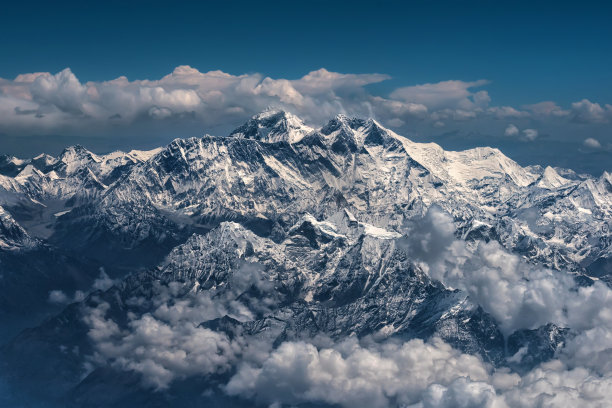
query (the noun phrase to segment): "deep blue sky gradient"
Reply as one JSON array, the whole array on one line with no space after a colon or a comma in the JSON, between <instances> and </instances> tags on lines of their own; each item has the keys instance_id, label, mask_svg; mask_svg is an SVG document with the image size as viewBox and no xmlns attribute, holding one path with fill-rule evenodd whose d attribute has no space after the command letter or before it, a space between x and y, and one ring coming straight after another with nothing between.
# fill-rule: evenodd
<instances>
[{"instance_id":1,"label":"deep blue sky gradient","mask_svg":"<svg viewBox=\"0 0 612 408\"><path fill-rule=\"evenodd\" d=\"M396 87L451 79L472 80L485 78L493 82L486 88L497 104L519 106L550 99L563 105L584 98L609 104L612 94L612 7L609 2L491 1L424 1L402 2L248 1L190 2L120 1L81 2L4 2L0 14L0 77L12 78L21 73L41 71L57 72L69 66L81 80L105 80L123 75L129 78L160 78L178 65L188 64L202 71L219 69L234 74L258 72L277 78L297 78L322 66L331 71L358 73L378 72L391 75L394 79L373 86L373 91L383 94Z\"/></svg>"}]
</instances>

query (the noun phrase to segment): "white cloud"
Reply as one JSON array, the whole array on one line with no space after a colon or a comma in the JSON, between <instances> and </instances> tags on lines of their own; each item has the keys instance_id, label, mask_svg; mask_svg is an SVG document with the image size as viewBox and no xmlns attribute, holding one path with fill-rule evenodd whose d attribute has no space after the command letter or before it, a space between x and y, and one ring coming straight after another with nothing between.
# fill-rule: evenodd
<instances>
[{"instance_id":1,"label":"white cloud","mask_svg":"<svg viewBox=\"0 0 612 408\"><path fill-rule=\"evenodd\" d=\"M441 128L445 126L445 123L441 121L437 121L433 123L433 127L437 128Z\"/></svg>"},{"instance_id":2,"label":"white cloud","mask_svg":"<svg viewBox=\"0 0 612 408\"><path fill-rule=\"evenodd\" d=\"M228 371L240 348L238 344L232 341L224 334L200 327L192 321L183 319L170 322L159 319L150 314L130 319L127 329L123 330L113 321L105 317L110 307L107 303L101 303L95 308L89 310L84 319L90 328L89 337L94 343L96 351L92 359L95 364L106 363L125 370L139 372L142 376L144 385L160 390L168 387L171 382L177 378L183 378L195 375L202 375Z\"/></svg>"},{"instance_id":3,"label":"white cloud","mask_svg":"<svg viewBox=\"0 0 612 408\"><path fill-rule=\"evenodd\" d=\"M72 302L79 302L83 301L86 297L86 293L80 290L76 290L72 300Z\"/></svg>"},{"instance_id":4,"label":"white cloud","mask_svg":"<svg viewBox=\"0 0 612 408\"><path fill-rule=\"evenodd\" d=\"M175 380L192 376L227 372L239 361L256 361L259 354L267 354L271 346L270 341L248 340L239 336L231 340L225 333L216 332L201 326L200 323L227 316L240 321L252 321L256 314L269 313L277 293L272 282L268 281L261 265L242 261L227 277L227 285L221 293L184 291L181 282L172 282L167 286L159 284L153 285L151 299L130 298L125 303L134 306L152 302L151 307L152 312L141 315L127 313L128 321L126 327L121 327L113 320L109 304L102 301L95 307L84 307L83 321L90 327L88 334L95 352L88 362L95 365L108 364L119 369L141 373L144 386L160 390L166 388ZM96 282L98 287L107 287L113 283L102 270L101 276ZM260 291L257 298L249 299L241 294L253 287Z\"/></svg>"},{"instance_id":5,"label":"white cloud","mask_svg":"<svg viewBox=\"0 0 612 408\"><path fill-rule=\"evenodd\" d=\"M529 117L529 113L522 111L520 111L512 107L508 106L503 106L499 107L492 107L487 109L487 113L497 119L520 118Z\"/></svg>"},{"instance_id":6,"label":"white cloud","mask_svg":"<svg viewBox=\"0 0 612 408\"><path fill-rule=\"evenodd\" d=\"M386 123L388 126L397 128L401 127L406 124L405 123L404 121L398 118L387 120Z\"/></svg>"},{"instance_id":7,"label":"white cloud","mask_svg":"<svg viewBox=\"0 0 612 408\"><path fill-rule=\"evenodd\" d=\"M509 124L506 128L504 132L504 135L510 137L514 137L518 135L519 133L519 129L513 124Z\"/></svg>"},{"instance_id":8,"label":"white cloud","mask_svg":"<svg viewBox=\"0 0 612 408\"><path fill-rule=\"evenodd\" d=\"M462 407L517 408L532 406L564 408L570 406L603 408L612 396L612 378L582 367L572 368L560 360L551 360L520 376L505 369L494 369L476 357L460 353L438 339L427 342L411 340L402 344L387 344L364 347L353 338L328 347L318 348L311 344L302 342L285 342L259 364L242 364L224 389L228 394L242 397L273 406L305 403L338 405L344 407L364 406L377 408L402 406L416 408L451 408Z\"/></svg>"},{"instance_id":9,"label":"white cloud","mask_svg":"<svg viewBox=\"0 0 612 408\"><path fill-rule=\"evenodd\" d=\"M379 82L390 79L390 76L381 74L344 74L331 72L323 68L318 70L311 72L300 79L292 82L294 87L300 92L306 94L315 94L326 93L343 88L350 88L361 87L370 84Z\"/></svg>"},{"instance_id":10,"label":"white cloud","mask_svg":"<svg viewBox=\"0 0 612 408\"><path fill-rule=\"evenodd\" d=\"M524 106L525 109L527 109L537 116L552 116L561 117L568 116L571 112L563 109L554 102L550 101L544 101L539 103Z\"/></svg>"},{"instance_id":11,"label":"white cloud","mask_svg":"<svg viewBox=\"0 0 612 408\"><path fill-rule=\"evenodd\" d=\"M69 297L64 291L60 290L53 290L49 292L48 300L50 303L65 304L82 301L87 297L87 293L81 290L76 290L73 296ZM99 290L104 291L108 289L116 283L105 273L104 268L100 268L100 275L94 281L91 288L93 290Z\"/></svg>"},{"instance_id":12,"label":"white cloud","mask_svg":"<svg viewBox=\"0 0 612 408\"><path fill-rule=\"evenodd\" d=\"M78 115L82 115L86 114L85 97L86 99L87 89L68 68L54 75L48 74L37 75L29 87L32 101L37 102L42 107L52 107L62 112Z\"/></svg>"},{"instance_id":13,"label":"white cloud","mask_svg":"<svg viewBox=\"0 0 612 408\"><path fill-rule=\"evenodd\" d=\"M509 335L518 329L534 329L551 322L563 327L570 327L577 330L587 330L602 326L612 328L612 291L604 284L598 281L588 287L578 287L571 276L563 272L557 272L535 265L527 264L516 255L509 253L496 242L479 242L475 250L470 250L465 242L454 238L454 225L449 215L434 206L429 209L424 218L409 225L407 235L398 243L413 256L421 261L429 275L450 288L463 290L498 322L503 333Z\"/></svg>"},{"instance_id":14,"label":"white cloud","mask_svg":"<svg viewBox=\"0 0 612 408\"><path fill-rule=\"evenodd\" d=\"M100 126L127 126L148 117L158 120L190 113L206 127L225 123L237 115L244 117L249 116L273 105L299 113L309 120L320 120L327 119L342 110L365 113L363 103L374 98L361 89L365 85L384 80L389 76L378 74L340 74L321 69L296 80L274 79L256 74L240 75L236 76L217 71L202 73L188 66L179 66L170 74L158 80L140 80L130 81L123 76L110 81L81 83L69 68L56 74L42 73L21 75L14 81L0 80L0 115L3 119L2 131L18 133L34 133L42 131L83 131L87 124L96 124ZM353 98L341 98L336 94L347 90Z\"/></svg>"},{"instance_id":15,"label":"white cloud","mask_svg":"<svg viewBox=\"0 0 612 408\"><path fill-rule=\"evenodd\" d=\"M480 80L472 82L468 82L453 80L436 83L430 83L407 87L399 88L391 93L391 98L417 104L421 104L432 110L451 109L470 110L477 106L484 107L490 102L490 98L485 90L474 93L470 91L471 88L480 87L489 83L485 80Z\"/></svg>"},{"instance_id":16,"label":"white cloud","mask_svg":"<svg viewBox=\"0 0 612 408\"><path fill-rule=\"evenodd\" d=\"M425 105L421 104L387 99L380 97L373 97L371 103L371 104L379 115L388 115L397 116L393 119L398 119L397 117L412 118L418 118L422 119L426 118L429 111Z\"/></svg>"},{"instance_id":17,"label":"white cloud","mask_svg":"<svg viewBox=\"0 0 612 408\"><path fill-rule=\"evenodd\" d=\"M538 131L534 129L525 129L521 132L523 133L523 137L528 141L534 141L538 136Z\"/></svg>"},{"instance_id":18,"label":"white cloud","mask_svg":"<svg viewBox=\"0 0 612 408\"><path fill-rule=\"evenodd\" d=\"M481 111L480 109L474 110L452 109L447 108L440 110L436 111L431 114L431 119L436 121L443 120L465 121L467 120L476 118Z\"/></svg>"},{"instance_id":19,"label":"white cloud","mask_svg":"<svg viewBox=\"0 0 612 408\"><path fill-rule=\"evenodd\" d=\"M52 303L63 304L68 303L70 299L68 297L63 291L59 290L53 290L49 292L48 302Z\"/></svg>"},{"instance_id":20,"label":"white cloud","mask_svg":"<svg viewBox=\"0 0 612 408\"><path fill-rule=\"evenodd\" d=\"M594 149L601 149L602 146L598 140L594 138L587 138L583 141L583 145L589 148Z\"/></svg>"},{"instance_id":21,"label":"white cloud","mask_svg":"<svg viewBox=\"0 0 612 408\"><path fill-rule=\"evenodd\" d=\"M45 73L22 74L13 80L0 79L0 132L11 136L57 134L68 136L114 135L121 131L142 135L142 130L162 132L182 126L192 134L194 128L208 131L231 124L237 124L270 106L287 110L301 117L308 125L319 126L340 112L349 116L374 117L382 123L419 132L444 123L451 131L453 126L461 127L461 122L477 121L481 133L490 132L494 127L489 120L537 120L552 124L557 122L606 123L612 116L612 107L584 100L574 103L568 111L549 101L517 108L510 106L491 106L491 97L487 91L479 88L489 84L486 80L471 81L451 80L397 88L387 96L374 95L364 86L389 79L385 74L356 74L332 72L322 68L297 79L271 78L257 73L233 75L219 71L200 72L190 66L180 66L163 78L154 80L129 80L125 77L99 82L81 82L68 67L57 74Z\"/></svg>"},{"instance_id":22,"label":"white cloud","mask_svg":"<svg viewBox=\"0 0 612 408\"><path fill-rule=\"evenodd\" d=\"M607 104L603 108L600 104L591 102L588 99L584 99L578 102L572 103L571 108L572 120L581 123L607 123L612 117L612 106Z\"/></svg>"},{"instance_id":23,"label":"white cloud","mask_svg":"<svg viewBox=\"0 0 612 408\"><path fill-rule=\"evenodd\" d=\"M114 282L106 273L104 269L105 268L100 268L100 273L99 277L95 280L92 286L93 291L94 290L98 290L105 291L109 289L109 288L113 286Z\"/></svg>"},{"instance_id":24,"label":"white cloud","mask_svg":"<svg viewBox=\"0 0 612 408\"><path fill-rule=\"evenodd\" d=\"M450 386L456 379L468 377L473 381L490 380L489 369L479 358L461 353L436 338L429 344L417 339L401 344L378 345L368 348L363 347L352 337L330 348L318 348L311 344L303 342L284 342L260 365L243 364L226 386L226 392L231 395L242 395L267 404L298 404L306 402L336 404L346 407L362 406L383 408L392 405L406 406L420 401L423 393L432 383Z\"/></svg>"},{"instance_id":25,"label":"white cloud","mask_svg":"<svg viewBox=\"0 0 612 408\"><path fill-rule=\"evenodd\" d=\"M154 106L148 110L148 115L155 119L163 119L171 117L174 113L169 108Z\"/></svg>"}]
</instances>

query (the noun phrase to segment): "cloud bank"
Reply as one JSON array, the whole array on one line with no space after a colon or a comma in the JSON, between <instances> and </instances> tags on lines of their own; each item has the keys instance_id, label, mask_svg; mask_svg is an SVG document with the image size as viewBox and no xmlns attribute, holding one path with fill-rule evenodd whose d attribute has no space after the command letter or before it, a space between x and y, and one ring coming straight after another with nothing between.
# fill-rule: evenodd
<instances>
[{"instance_id":1,"label":"cloud bank","mask_svg":"<svg viewBox=\"0 0 612 408\"><path fill-rule=\"evenodd\" d=\"M562 327L570 327L577 330L587 330L602 327L612 328L612 292L609 287L600 281L595 281L592 285L584 287L578 285L570 274L526 263L517 255L508 252L496 241L478 242L475 250L470 250L466 241L454 239L454 224L452 218L437 206L432 206L423 218L409 225L407 235L400 243L411 255L420 261L422 266L432 278L441 282L449 288L463 290L498 322L503 333L507 336L520 329L535 329L547 323L553 323Z\"/></svg>"},{"instance_id":2,"label":"cloud bank","mask_svg":"<svg viewBox=\"0 0 612 408\"><path fill-rule=\"evenodd\" d=\"M554 360L543 364L522 376L505 369L494 370L476 357L460 353L438 339L427 342L412 340L402 344L390 344L364 347L352 338L328 348L319 348L303 342L287 342L271 353L263 363L256 367L243 365L225 388L229 394L251 398L265 406L306 403L338 405L344 407L395 407L436 408L445 407L520 408L528 406L563 408L568 406L604 407L611 396L612 376L602 376L586 368L571 368L561 360Z\"/></svg>"},{"instance_id":3,"label":"cloud bank","mask_svg":"<svg viewBox=\"0 0 612 408\"><path fill-rule=\"evenodd\" d=\"M482 117L499 120L526 118L585 123L609 123L612 118L612 106L599 104L585 99L574 103L566 110L549 101L517 108L509 106L495 106L485 87L491 82L483 79L472 81L451 80L397 88L385 97L372 94L365 86L387 80L391 77L383 74L343 74L321 69L311 72L299 79L275 79L258 74L231 75L220 71L201 72L189 66L179 66L170 74L158 80L129 80L125 77L99 82L81 82L69 68L57 73L31 73L19 75L14 79L0 79L0 132L13 135L24 134L74 132L89 133L94 125L106 131L132 125L139 122L189 119L196 120L203 129L245 118L271 105L285 108L314 124L319 124L338 113L361 116L371 116L397 127L416 121L423 121L433 127L448 122L473 120Z\"/></svg>"}]
</instances>

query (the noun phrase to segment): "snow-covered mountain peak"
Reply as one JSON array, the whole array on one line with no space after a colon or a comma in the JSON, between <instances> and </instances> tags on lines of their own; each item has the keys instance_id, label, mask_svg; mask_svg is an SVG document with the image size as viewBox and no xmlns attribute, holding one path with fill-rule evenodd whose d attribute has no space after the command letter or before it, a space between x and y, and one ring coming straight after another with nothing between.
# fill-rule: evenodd
<instances>
[{"instance_id":1,"label":"snow-covered mountain peak","mask_svg":"<svg viewBox=\"0 0 612 408\"><path fill-rule=\"evenodd\" d=\"M87 158L92 158L96 157L94 154L84 147L80 145L73 145L75 146L70 146L64 149L60 155L58 156L58 160L68 162L78 159Z\"/></svg>"},{"instance_id":2,"label":"snow-covered mountain peak","mask_svg":"<svg viewBox=\"0 0 612 408\"><path fill-rule=\"evenodd\" d=\"M254 139L266 143L275 143L280 142L297 143L305 136L313 131L313 128L305 125L301 119L291 113L279 110L267 110L254 116L248 121L230 134L231 137L238 137Z\"/></svg>"},{"instance_id":3,"label":"snow-covered mountain peak","mask_svg":"<svg viewBox=\"0 0 612 408\"><path fill-rule=\"evenodd\" d=\"M31 164L27 164L19 173L16 177L17 178L23 179L31 177L40 177L38 178L44 177L44 174L32 165Z\"/></svg>"},{"instance_id":4,"label":"snow-covered mountain peak","mask_svg":"<svg viewBox=\"0 0 612 408\"><path fill-rule=\"evenodd\" d=\"M336 227L338 233L343 234L350 238L352 241L364 235L372 238L385 240L392 239L397 239L402 235L397 232L390 230L364 222L359 221L355 215L346 208L329 217L326 221Z\"/></svg>"},{"instance_id":5,"label":"snow-covered mountain peak","mask_svg":"<svg viewBox=\"0 0 612 408\"><path fill-rule=\"evenodd\" d=\"M66 148L58 157L57 163L55 165L53 169L66 175L70 175L88 165L92 163L100 163L101 159L96 155L80 145L77 145Z\"/></svg>"},{"instance_id":6,"label":"snow-covered mountain peak","mask_svg":"<svg viewBox=\"0 0 612 408\"><path fill-rule=\"evenodd\" d=\"M338 114L333 118L324 126L320 130L321 133L327 136L334 132L336 132L342 128L355 130L365 125L366 120L359 118L351 118L343 114Z\"/></svg>"},{"instance_id":7,"label":"snow-covered mountain peak","mask_svg":"<svg viewBox=\"0 0 612 408\"><path fill-rule=\"evenodd\" d=\"M0 174L5 175L12 177L19 173L23 168L26 164L26 161L9 155L0 155Z\"/></svg>"},{"instance_id":8,"label":"snow-covered mountain peak","mask_svg":"<svg viewBox=\"0 0 612 408\"><path fill-rule=\"evenodd\" d=\"M150 150L132 150L128 152L128 155L134 158L138 161L144 161L148 160L164 149L162 147L158 147Z\"/></svg>"},{"instance_id":9,"label":"snow-covered mountain peak","mask_svg":"<svg viewBox=\"0 0 612 408\"><path fill-rule=\"evenodd\" d=\"M170 272L177 277L191 279L205 275L213 269L221 269L225 275L230 271L229 262L234 262L238 259L245 259L252 255L255 248L260 251L272 245L271 241L257 236L250 230L235 222L223 222L205 235L193 234L182 244L175 247L167 256L161 267L162 273Z\"/></svg>"},{"instance_id":10,"label":"snow-covered mountain peak","mask_svg":"<svg viewBox=\"0 0 612 408\"><path fill-rule=\"evenodd\" d=\"M318 247L322 243L326 243L335 239L344 240L348 238L344 235L338 232L338 227L334 224L327 221L318 221L315 217L310 214L306 214L289 230L288 235L290 236L297 235L301 235L307 238L313 246Z\"/></svg>"},{"instance_id":11,"label":"snow-covered mountain peak","mask_svg":"<svg viewBox=\"0 0 612 408\"><path fill-rule=\"evenodd\" d=\"M44 153L43 153L31 159L31 163L35 166L40 170L44 172L51 166L55 164L58 160L54 157Z\"/></svg>"},{"instance_id":12,"label":"snow-covered mountain peak","mask_svg":"<svg viewBox=\"0 0 612 408\"><path fill-rule=\"evenodd\" d=\"M326 139L336 153L349 152L353 153L367 145L370 146L377 146L396 147L401 144L396 141L397 135L385 128L372 118L366 119L354 118L350 118L344 115L338 115L323 126L319 131Z\"/></svg>"},{"instance_id":13,"label":"snow-covered mountain peak","mask_svg":"<svg viewBox=\"0 0 612 408\"><path fill-rule=\"evenodd\" d=\"M487 147L479 147L462 151L446 151L434 143L416 143L399 136L402 141L407 152L416 160L441 179L464 185L474 180L481 180L489 178L496 179L508 179L518 186L525 187L537 180L538 175L531 172L503 154L499 149Z\"/></svg>"},{"instance_id":14,"label":"snow-covered mountain peak","mask_svg":"<svg viewBox=\"0 0 612 408\"><path fill-rule=\"evenodd\" d=\"M31 248L35 247L37 245L37 241L31 237L1 205L0 208L0 250L15 250Z\"/></svg>"},{"instance_id":15,"label":"snow-covered mountain peak","mask_svg":"<svg viewBox=\"0 0 612 408\"><path fill-rule=\"evenodd\" d=\"M541 178L538 180L537 185L538 187L548 189L553 189L569 184L570 180L563 178L556 170L549 166L547 166L542 174Z\"/></svg>"},{"instance_id":16,"label":"snow-covered mountain peak","mask_svg":"<svg viewBox=\"0 0 612 408\"><path fill-rule=\"evenodd\" d=\"M465 184L473 180L481 180L487 178L503 179L508 178L517 185L523 187L529 185L537 179L538 175L521 166L503 154L499 149L487 147L479 147L462 151L446 151L436 143L420 143L414 142L384 127L372 118L366 120L338 115L319 130L324 135L332 142L332 148L347 146L353 151L364 146L383 146L394 151L401 147L406 155L438 177L453 183Z\"/></svg>"},{"instance_id":17,"label":"snow-covered mountain peak","mask_svg":"<svg viewBox=\"0 0 612 408\"><path fill-rule=\"evenodd\" d=\"M24 165L25 161L16 157L7 155L3 155L0 159L1 160L3 164L11 164L15 166L19 166Z\"/></svg>"},{"instance_id":18,"label":"snow-covered mountain peak","mask_svg":"<svg viewBox=\"0 0 612 408\"><path fill-rule=\"evenodd\" d=\"M600 177L599 180L600 183L605 186L608 192L612 193L612 173L610 173L606 171L604 171Z\"/></svg>"}]
</instances>

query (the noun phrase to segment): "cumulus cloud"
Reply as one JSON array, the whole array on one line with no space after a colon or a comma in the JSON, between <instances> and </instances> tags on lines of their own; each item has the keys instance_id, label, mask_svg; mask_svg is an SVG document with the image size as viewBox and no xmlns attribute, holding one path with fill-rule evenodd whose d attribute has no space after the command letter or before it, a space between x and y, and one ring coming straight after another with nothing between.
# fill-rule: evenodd
<instances>
[{"instance_id":1,"label":"cumulus cloud","mask_svg":"<svg viewBox=\"0 0 612 408\"><path fill-rule=\"evenodd\" d=\"M506 369L494 369L474 356L460 353L438 339L427 342L411 340L402 344L394 343L364 347L353 338L329 347L318 348L311 344L302 342L285 342L258 365L242 364L225 388L228 394L240 396L273 406L307 403L338 405L344 407L364 406L373 407L455 408L461 407L518 408L529 406L556 407L560 408L570 406L605 407L611 395L612 377L600 375L586 368L572 368L559 360L547 362L521 376Z\"/></svg>"},{"instance_id":2,"label":"cumulus cloud","mask_svg":"<svg viewBox=\"0 0 612 408\"><path fill-rule=\"evenodd\" d=\"M390 76L381 74L344 74L331 72L323 68L316 71L311 72L300 79L293 82L295 89L302 93L307 94L328 93L328 92L344 88L352 88L364 86L370 84L379 82L390 79Z\"/></svg>"},{"instance_id":3,"label":"cumulus cloud","mask_svg":"<svg viewBox=\"0 0 612 408\"><path fill-rule=\"evenodd\" d=\"M601 149L602 146L598 140L594 138L587 138L583 141L583 145L586 147L593 149Z\"/></svg>"},{"instance_id":4,"label":"cumulus cloud","mask_svg":"<svg viewBox=\"0 0 612 408\"><path fill-rule=\"evenodd\" d=\"M76 290L71 298L63 290L53 290L49 292L48 300L50 303L65 304L82 301L87 297L87 293L81 290ZM94 281L90 291L100 290L104 291L112 287L115 283L105 272L104 268L100 268L100 274Z\"/></svg>"},{"instance_id":5,"label":"cumulus cloud","mask_svg":"<svg viewBox=\"0 0 612 408\"><path fill-rule=\"evenodd\" d=\"M525 105L524 108L530 111L537 116L551 116L562 117L570 115L570 111L562 109L561 107L554 102L549 101L542 102L530 105Z\"/></svg>"},{"instance_id":6,"label":"cumulus cloud","mask_svg":"<svg viewBox=\"0 0 612 408\"><path fill-rule=\"evenodd\" d=\"M367 348L360 345L353 337L329 348L318 349L312 344L301 342L284 342L260 366L242 365L226 386L226 392L231 395L242 395L267 404L298 404L307 402L337 404L346 407L358 406L385 407L392 405L406 406L420 401L423 393L432 382L442 385L448 385L458 378L469 378L474 381L489 380L489 368L477 357L461 353L436 338L430 344L419 340L412 340L402 344L391 343Z\"/></svg>"},{"instance_id":7,"label":"cumulus cloud","mask_svg":"<svg viewBox=\"0 0 612 408\"><path fill-rule=\"evenodd\" d=\"M504 132L504 136L509 137L516 137L520 135L523 141L529 141L529 142L533 141L538 138L539 133L537 130L528 128L521 131L519 129L515 124L509 124L506 128Z\"/></svg>"},{"instance_id":8,"label":"cumulus cloud","mask_svg":"<svg viewBox=\"0 0 612 408\"><path fill-rule=\"evenodd\" d=\"M79 302L85 299L86 293L80 290L76 290L73 296L69 297L66 293L61 290L53 290L49 292L48 301L49 303L60 304L67 304L75 302Z\"/></svg>"},{"instance_id":9,"label":"cumulus cloud","mask_svg":"<svg viewBox=\"0 0 612 408\"><path fill-rule=\"evenodd\" d=\"M486 107L490 101L490 97L486 91L471 92L471 88L480 87L490 82L483 80L468 82L453 80L436 83L430 83L419 85L399 88L391 93L391 98L411 103L421 104L432 110L452 109L455 110L471 110L476 107Z\"/></svg>"},{"instance_id":10,"label":"cumulus cloud","mask_svg":"<svg viewBox=\"0 0 612 408\"><path fill-rule=\"evenodd\" d=\"M525 139L528 141L534 141L538 136L538 131L534 129L525 129L522 131L523 135L524 139Z\"/></svg>"},{"instance_id":11,"label":"cumulus cloud","mask_svg":"<svg viewBox=\"0 0 612 408\"><path fill-rule=\"evenodd\" d=\"M487 109L487 113L493 117L497 119L520 118L525 118L530 116L528 112L518 110L512 107L508 106L501 106L499 107L491 107Z\"/></svg>"},{"instance_id":12,"label":"cumulus cloud","mask_svg":"<svg viewBox=\"0 0 612 408\"><path fill-rule=\"evenodd\" d=\"M367 74L337 73L322 68L297 79L273 78L257 73L234 75L219 71L201 72L189 66L179 66L163 78L151 80L129 80L123 76L111 80L83 82L68 68L56 73L40 73L22 74L12 80L0 78L0 133L13 137L55 134L76 137L124 134L139 136L153 133L158 136L171 131L173 137L191 135L195 132L214 131L229 125L236 125L271 106L289 111L301 117L308 125L319 126L338 113L354 116L375 118L384 125L419 133L444 126L452 131L452 127L478 126L477 131L486 133L497 127L489 121L504 120L523 121L522 126L534 126L534 121L552 124L570 121L578 123L607 123L612 116L612 107L584 100L574 103L569 111L550 101L521 107L495 106L485 87L490 81L484 80L469 81L451 80L400 87L385 95L375 95L365 86L390 79L388 75L375 73ZM535 134L527 132L525 141Z\"/></svg>"},{"instance_id":13,"label":"cumulus cloud","mask_svg":"<svg viewBox=\"0 0 612 408\"><path fill-rule=\"evenodd\" d=\"M115 368L140 373L144 386L160 391L167 389L175 380L196 376L219 375L228 380L221 388L229 395L272 406L291 405L306 403L377 407L524 407L537 400L542 406L561 407L573 404L596 407L604 406L610 395L609 367L602 367L602 355L611 342L601 342L599 334L588 332L591 343L599 339L598 354L594 356L585 352L586 339L573 340L560 358L541 365L521 376L505 368L496 369L476 356L462 353L436 337L427 342L418 339L377 343L371 339L358 340L353 336L337 342L326 340L284 341L277 348L272 348L272 339L262 341L239 334L232 336L196 324L220 313L210 306L217 302L208 296L202 303L177 303L180 286L177 282L161 292L165 304L178 306L161 308L138 317L131 315L125 328L113 321L110 305L104 301L86 311L84 318L90 328L89 336L95 346L95 353L91 358L92 364L110 364ZM423 250L430 244L423 242L423 234L418 245ZM601 363L586 365L589 361L597 361ZM193 301L200 296L189 295Z\"/></svg>"},{"instance_id":14,"label":"cumulus cloud","mask_svg":"<svg viewBox=\"0 0 612 408\"><path fill-rule=\"evenodd\" d=\"M603 108L600 104L591 102L587 99L584 99L578 102L572 103L571 110L572 120L579 123L607 123L612 117L612 105L606 104Z\"/></svg>"},{"instance_id":15,"label":"cumulus cloud","mask_svg":"<svg viewBox=\"0 0 612 408\"><path fill-rule=\"evenodd\" d=\"M238 267L227 278L227 285L219 292L186 290L180 282L171 282L167 285L155 284L150 297L133 297L126 300L127 307L137 307L147 304L151 311L143 314L128 313L128 323L122 328L114 321L110 306L107 302L94 300L99 303L94 307L84 307L83 319L89 328L88 334L96 352L88 360L88 365L101 365L108 364L118 369L140 373L145 386L159 390L166 389L174 380L197 375L205 375L226 372L239 361L251 361L254 356L271 348L270 341L248 340L239 336L230 339L226 333L216 332L201 325L201 323L224 317L228 317L237 321L253 321L257 314L269 313L276 300L277 294L272 283L267 280L262 266L256 263L240 262ZM102 270L101 276L96 282L97 288L108 287L113 283ZM255 297L244 293L254 288L260 291Z\"/></svg>"},{"instance_id":16,"label":"cumulus cloud","mask_svg":"<svg viewBox=\"0 0 612 408\"><path fill-rule=\"evenodd\" d=\"M514 137L518 135L519 133L519 129L513 124L509 124L506 128L504 132L504 135L510 137Z\"/></svg>"},{"instance_id":17,"label":"cumulus cloud","mask_svg":"<svg viewBox=\"0 0 612 408\"><path fill-rule=\"evenodd\" d=\"M95 364L106 363L121 369L138 372L142 375L144 385L160 390L167 388L173 380L194 375L205 375L229 370L239 350L239 346L225 335L199 326L192 321L181 318L174 320L163 320L150 314L130 319L127 328L122 329L111 319L107 318L106 314L110 307L107 303L101 302L97 307L89 310L84 319L90 328L89 337L94 342L96 351L92 359Z\"/></svg>"},{"instance_id":18,"label":"cumulus cloud","mask_svg":"<svg viewBox=\"0 0 612 408\"><path fill-rule=\"evenodd\" d=\"M114 281L107 275L104 269L105 268L100 268L100 273L99 277L95 280L92 286L93 291L94 290L99 290L103 291L107 290L114 285Z\"/></svg>"},{"instance_id":19,"label":"cumulus cloud","mask_svg":"<svg viewBox=\"0 0 612 408\"><path fill-rule=\"evenodd\" d=\"M49 292L48 300L50 303L63 304L67 303L71 300L70 299L63 291L59 290L53 290Z\"/></svg>"},{"instance_id":20,"label":"cumulus cloud","mask_svg":"<svg viewBox=\"0 0 612 408\"><path fill-rule=\"evenodd\" d=\"M463 290L498 322L503 333L509 335L518 329L534 329L550 322L563 327L585 330L604 325L612 328L612 291L604 284L598 281L587 287L578 287L572 277L568 274L525 263L516 255L509 253L496 242L479 242L475 250L470 250L465 242L454 238L454 225L451 217L438 207L432 206L422 219L408 226L406 237L399 242L409 253L421 261L424 269L434 278L450 288Z\"/></svg>"},{"instance_id":21,"label":"cumulus cloud","mask_svg":"<svg viewBox=\"0 0 612 408\"><path fill-rule=\"evenodd\" d=\"M3 119L3 130L15 133L66 130L82 130L85 124L107 125L112 117L112 126L127 125L148 119L165 120L190 115L206 126L214 126L237 117L247 117L272 105L286 108L304 115L307 120L317 121L343 111L367 112L367 103L373 98L362 90L362 86L384 80L389 76L378 74L340 74L321 69L296 80L274 79L256 74L232 75L217 71L203 73L187 66L179 66L170 74L158 80L141 80L129 81L125 76L110 81L81 83L72 71L67 68L56 74L44 73L21 75L13 81L0 80L0 115ZM338 93L348 92L354 98L341 98Z\"/></svg>"}]
</instances>

